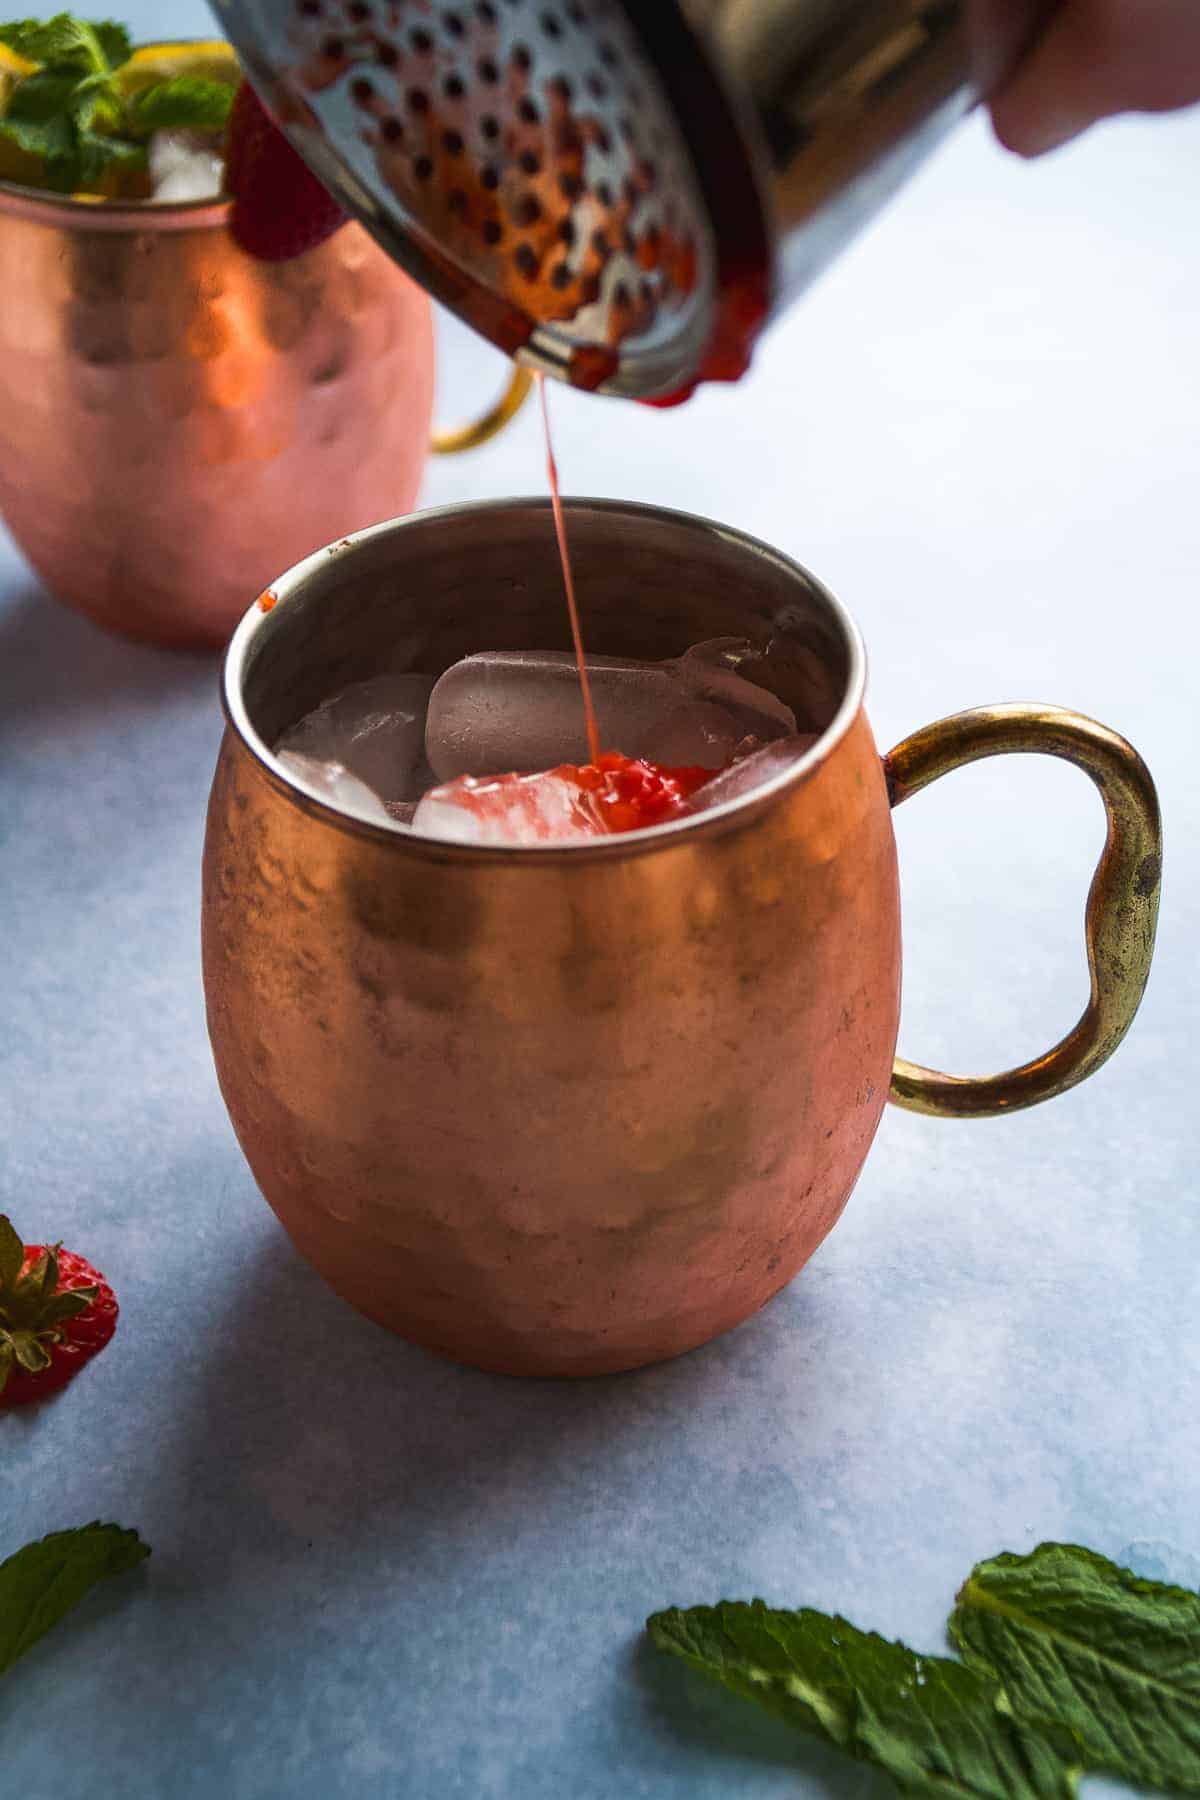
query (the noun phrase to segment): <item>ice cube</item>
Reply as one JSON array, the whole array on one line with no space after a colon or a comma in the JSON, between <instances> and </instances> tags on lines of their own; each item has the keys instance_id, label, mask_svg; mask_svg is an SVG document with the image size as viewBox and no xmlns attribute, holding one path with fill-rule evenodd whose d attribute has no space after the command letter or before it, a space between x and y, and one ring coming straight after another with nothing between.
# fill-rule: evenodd
<instances>
[{"instance_id":1,"label":"ice cube","mask_svg":"<svg viewBox=\"0 0 1200 1800\"><path fill-rule=\"evenodd\" d=\"M278 750L277 755L286 770L321 799L338 809L375 824L393 825L393 820L377 794L341 763L286 750Z\"/></svg>"},{"instance_id":2,"label":"ice cube","mask_svg":"<svg viewBox=\"0 0 1200 1800\"><path fill-rule=\"evenodd\" d=\"M754 652L752 646L742 641L727 638L695 645L674 665L693 698L724 708L740 727L739 737L753 736L763 743L797 732L797 720L793 710L768 689L755 682L743 672Z\"/></svg>"},{"instance_id":3,"label":"ice cube","mask_svg":"<svg viewBox=\"0 0 1200 1800\"><path fill-rule=\"evenodd\" d=\"M430 699L426 727L426 755L435 775L444 782L466 773L534 772L563 763L583 764L588 752L578 676L573 656L558 652L492 652L473 655L452 666L438 681ZM765 742L796 730L795 716L778 698L723 664L710 662L697 652L659 664L605 656L587 659L602 746L669 765L722 769L747 733Z\"/></svg>"},{"instance_id":4,"label":"ice cube","mask_svg":"<svg viewBox=\"0 0 1200 1800\"><path fill-rule=\"evenodd\" d=\"M410 673L379 675L341 690L291 727L277 742L276 753L293 752L324 762L338 763L362 781L384 802L415 799L434 776L424 766L425 711L433 684L431 677Z\"/></svg>"},{"instance_id":5,"label":"ice cube","mask_svg":"<svg viewBox=\"0 0 1200 1800\"><path fill-rule=\"evenodd\" d=\"M587 806L582 788L566 770L554 769L538 773L507 773L480 778L464 776L428 792L417 805L411 826L414 832L450 841L475 844L527 844L569 841L603 835L603 827Z\"/></svg>"},{"instance_id":6,"label":"ice cube","mask_svg":"<svg viewBox=\"0 0 1200 1800\"><path fill-rule=\"evenodd\" d=\"M745 735L729 709L709 700L691 698L667 710L643 735L637 751L648 760L669 767L699 767L718 771L728 765Z\"/></svg>"},{"instance_id":7,"label":"ice cube","mask_svg":"<svg viewBox=\"0 0 1200 1800\"><path fill-rule=\"evenodd\" d=\"M817 740L818 733L798 733L788 738L779 739L742 755L728 767L698 789L689 799L687 809L690 814L702 813L727 802L746 797L775 776L795 766Z\"/></svg>"},{"instance_id":8,"label":"ice cube","mask_svg":"<svg viewBox=\"0 0 1200 1800\"><path fill-rule=\"evenodd\" d=\"M214 147L212 140L192 132L163 130L151 134L148 147L148 164L153 196L158 202L180 202L213 199L221 193L224 176L224 160Z\"/></svg>"}]
</instances>

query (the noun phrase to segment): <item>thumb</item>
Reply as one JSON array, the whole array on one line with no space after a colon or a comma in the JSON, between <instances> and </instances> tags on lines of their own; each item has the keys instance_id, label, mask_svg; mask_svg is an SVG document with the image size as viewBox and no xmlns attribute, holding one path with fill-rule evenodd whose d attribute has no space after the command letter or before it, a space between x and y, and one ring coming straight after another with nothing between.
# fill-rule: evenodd
<instances>
[{"instance_id":1,"label":"thumb","mask_svg":"<svg viewBox=\"0 0 1200 1800\"><path fill-rule=\"evenodd\" d=\"M1056 148L1101 119L1126 111L1166 112L1200 99L1200 7L1195 0L1066 0L1037 43L991 100L991 115L997 135L1006 147L1024 156L1036 156Z\"/></svg>"}]
</instances>

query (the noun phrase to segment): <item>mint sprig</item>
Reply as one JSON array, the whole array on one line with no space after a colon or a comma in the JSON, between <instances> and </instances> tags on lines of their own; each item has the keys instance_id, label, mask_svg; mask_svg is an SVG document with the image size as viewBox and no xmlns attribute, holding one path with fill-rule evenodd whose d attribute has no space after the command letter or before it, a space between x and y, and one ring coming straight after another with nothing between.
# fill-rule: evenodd
<instances>
[{"instance_id":1,"label":"mint sprig","mask_svg":"<svg viewBox=\"0 0 1200 1800\"><path fill-rule=\"evenodd\" d=\"M232 103L233 87L220 81L180 75L140 87L128 96L121 91L120 71L133 52L126 28L111 21L89 22L63 12L47 21L25 20L0 23L0 42L39 67L14 84L0 122L0 136L44 161L46 185L60 193L94 189L116 168L135 173L146 169L146 140L158 130L189 130L215 135L224 129Z\"/></svg>"},{"instance_id":2,"label":"mint sprig","mask_svg":"<svg viewBox=\"0 0 1200 1800\"><path fill-rule=\"evenodd\" d=\"M1001 1682L1016 1714L1027 1719L1053 1718L1071 1727L1083 1746L1089 1766L1108 1770L1132 1782L1184 1793L1200 1793L1200 1596L1188 1590L1142 1579L1088 1549L1046 1543L1027 1556L1003 1554L978 1565L959 1592L948 1634L970 1667L988 1672Z\"/></svg>"},{"instance_id":3,"label":"mint sprig","mask_svg":"<svg viewBox=\"0 0 1200 1800\"><path fill-rule=\"evenodd\" d=\"M17 1551L0 1565L0 1677L85 1597L97 1583L130 1570L151 1554L135 1531L97 1522L77 1529L56 1532Z\"/></svg>"},{"instance_id":4,"label":"mint sprig","mask_svg":"<svg viewBox=\"0 0 1200 1800\"><path fill-rule=\"evenodd\" d=\"M777 1610L755 1601L667 1610L646 1621L652 1642L796 1726L889 1773L903 1794L950 1800L1032 1800L1073 1794L1080 1769L1102 1770L1175 1793L1200 1794L1200 1594L1139 1578L1086 1548L1045 1543L1028 1555L1003 1554L977 1565L959 1593L948 1631L964 1660L924 1656L821 1612Z\"/></svg>"}]
</instances>

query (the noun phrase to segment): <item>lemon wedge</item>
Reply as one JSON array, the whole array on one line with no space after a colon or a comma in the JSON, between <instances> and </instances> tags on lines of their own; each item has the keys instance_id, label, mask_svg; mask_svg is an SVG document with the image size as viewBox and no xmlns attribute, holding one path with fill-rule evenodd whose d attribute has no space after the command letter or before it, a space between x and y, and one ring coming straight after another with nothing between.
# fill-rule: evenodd
<instances>
[{"instance_id":1,"label":"lemon wedge","mask_svg":"<svg viewBox=\"0 0 1200 1800\"><path fill-rule=\"evenodd\" d=\"M6 45L0 43L0 111L14 82L23 78L34 71L36 65L19 56Z\"/></svg>"},{"instance_id":2,"label":"lemon wedge","mask_svg":"<svg viewBox=\"0 0 1200 1800\"><path fill-rule=\"evenodd\" d=\"M123 96L127 97L145 88L163 81L184 77L222 82L234 87L240 79L240 69L233 47L222 40L181 40L150 44L138 48L118 72L117 85Z\"/></svg>"}]
</instances>

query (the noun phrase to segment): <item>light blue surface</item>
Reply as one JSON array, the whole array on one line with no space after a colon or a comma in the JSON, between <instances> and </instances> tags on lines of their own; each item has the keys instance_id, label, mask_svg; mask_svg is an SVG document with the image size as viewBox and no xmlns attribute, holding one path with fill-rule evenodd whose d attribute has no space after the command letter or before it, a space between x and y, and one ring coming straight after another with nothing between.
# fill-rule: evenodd
<instances>
[{"instance_id":1,"label":"light blue surface","mask_svg":"<svg viewBox=\"0 0 1200 1800\"><path fill-rule=\"evenodd\" d=\"M91 1602L0 1685L3 1799L58 1800L76 1785L124 1800L333 1800L344 1795L431 1800L759 1800L882 1792L870 1774L819 1753L646 1655L638 1634L651 1608L733 1595L826 1606L933 1650L957 1584L976 1557L1055 1536L1084 1541L1151 1572L1200 1585L1197 1081L1198 786L1195 771L1200 250L1190 226L1200 119L1112 128L1038 169L1019 168L972 126L768 345L750 382L667 417L556 395L561 460L569 489L658 499L731 520L802 556L858 613L872 654L872 711L881 742L973 701L1037 697L1080 706L1137 741L1159 779L1169 837L1158 969L1133 1037L1099 1078L1048 1108L1006 1121L954 1127L891 1113L845 1219L800 1280L747 1328L673 1366L587 1385L522 1385L458 1370L392 1340L345 1309L296 1258L257 1195L225 1119L204 1038L197 941L198 863L205 796L219 733L214 665L116 644L54 606L0 539L0 1198L29 1236L60 1234L111 1275L123 1306L116 1342L56 1405L0 1422L0 1556L43 1531L103 1516L139 1526L156 1551L147 1569ZM900 821L909 966L903 1040L908 1055L982 1068L1028 1055L1071 1022L1085 994L1079 920L1100 819L1087 783L1068 769L1031 762L972 770L911 806ZM529 417L492 451L431 470L429 501L540 487L536 423ZM443 401L454 411L500 374L492 355L447 329ZM205 29L201 10L141 6L137 25Z\"/></svg>"}]
</instances>

